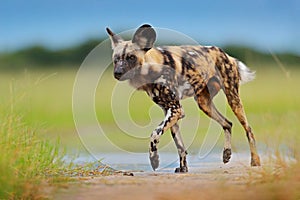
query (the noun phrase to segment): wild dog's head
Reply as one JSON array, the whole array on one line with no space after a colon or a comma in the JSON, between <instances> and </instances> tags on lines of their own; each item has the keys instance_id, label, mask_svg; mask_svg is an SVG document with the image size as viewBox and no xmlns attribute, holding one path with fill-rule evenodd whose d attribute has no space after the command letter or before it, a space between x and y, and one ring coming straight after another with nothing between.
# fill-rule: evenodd
<instances>
[{"instance_id":1,"label":"wild dog's head","mask_svg":"<svg viewBox=\"0 0 300 200\"><path fill-rule=\"evenodd\" d=\"M156 38L156 34L153 28L149 24L145 24L140 27L137 30L134 34L132 41L125 41L119 36L114 33L108 28L106 28L107 32L109 35L111 40L113 52L112 56L114 68L114 77L118 80L125 80L133 78L137 70L143 65L146 52L152 48Z\"/></svg>"}]
</instances>

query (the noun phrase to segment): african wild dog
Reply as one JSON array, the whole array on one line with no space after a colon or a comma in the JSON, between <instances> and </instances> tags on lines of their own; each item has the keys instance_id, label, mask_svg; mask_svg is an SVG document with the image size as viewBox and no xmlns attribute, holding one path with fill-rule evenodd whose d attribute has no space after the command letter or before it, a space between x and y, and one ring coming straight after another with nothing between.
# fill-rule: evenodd
<instances>
[{"instance_id":1,"label":"african wild dog","mask_svg":"<svg viewBox=\"0 0 300 200\"><path fill-rule=\"evenodd\" d=\"M160 136L170 128L172 136L177 147L180 160L180 167L176 168L175 172L188 172L186 158L187 152L185 148L179 131L178 120L184 117L183 109L180 103L180 99L193 96L201 110L210 117L219 123L223 127L225 134L225 143L223 153L223 162L228 163L231 157L231 133L232 123L217 111L212 100L215 95L222 89L226 96L229 104L232 110L244 128L249 142L251 154L251 166L260 166L260 159L257 153L254 136L246 118L242 103L239 94L239 84L254 79L254 74L243 63L228 55L218 47L194 46L168 46L154 47L153 45L156 39L156 33L150 25L145 24L137 29L131 41L125 41L119 36L115 34L108 28L106 29L110 37L113 51L114 77L118 80L129 80L130 84L138 89L146 91L153 101L163 109L165 114L165 118L157 128L152 132L150 139L149 155L152 167L155 171L159 164L159 158L157 150L157 145L159 142Z\"/></svg>"}]
</instances>

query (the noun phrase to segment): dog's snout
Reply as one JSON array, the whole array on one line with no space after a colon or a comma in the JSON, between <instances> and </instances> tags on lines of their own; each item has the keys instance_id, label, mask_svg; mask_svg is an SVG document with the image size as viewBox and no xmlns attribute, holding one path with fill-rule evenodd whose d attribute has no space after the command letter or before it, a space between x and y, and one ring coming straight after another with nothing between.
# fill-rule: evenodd
<instances>
[{"instance_id":1,"label":"dog's snout","mask_svg":"<svg viewBox=\"0 0 300 200\"><path fill-rule=\"evenodd\" d=\"M123 74L124 75L126 72L126 70L125 70L127 66L127 63L125 61L121 60L117 62L115 66L114 73L114 77L119 80Z\"/></svg>"},{"instance_id":2,"label":"dog's snout","mask_svg":"<svg viewBox=\"0 0 300 200\"><path fill-rule=\"evenodd\" d=\"M116 70L115 68L114 74L115 78L119 79L124 73L124 69L122 68L117 68Z\"/></svg>"}]
</instances>

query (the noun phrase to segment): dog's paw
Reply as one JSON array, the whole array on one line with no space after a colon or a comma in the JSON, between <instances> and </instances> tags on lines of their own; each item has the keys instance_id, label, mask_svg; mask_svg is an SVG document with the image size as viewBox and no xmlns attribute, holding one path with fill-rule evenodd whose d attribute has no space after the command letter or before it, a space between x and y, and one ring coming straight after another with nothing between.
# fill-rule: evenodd
<instances>
[{"instance_id":1,"label":"dog's paw","mask_svg":"<svg viewBox=\"0 0 300 200\"><path fill-rule=\"evenodd\" d=\"M153 151L155 152L150 152L150 156L149 156L151 164L152 167L154 171L158 168L159 164L159 156L157 152L158 151Z\"/></svg>"},{"instance_id":2,"label":"dog's paw","mask_svg":"<svg viewBox=\"0 0 300 200\"><path fill-rule=\"evenodd\" d=\"M185 166L183 167L179 167L175 169L175 173L187 173L188 172L188 168Z\"/></svg>"},{"instance_id":3,"label":"dog's paw","mask_svg":"<svg viewBox=\"0 0 300 200\"><path fill-rule=\"evenodd\" d=\"M226 148L228 149L224 149L223 154L223 162L224 164L228 163L231 157L231 149Z\"/></svg>"},{"instance_id":4,"label":"dog's paw","mask_svg":"<svg viewBox=\"0 0 300 200\"><path fill-rule=\"evenodd\" d=\"M251 165L252 167L257 166L261 166L260 159L258 155L253 155L251 158Z\"/></svg>"}]
</instances>

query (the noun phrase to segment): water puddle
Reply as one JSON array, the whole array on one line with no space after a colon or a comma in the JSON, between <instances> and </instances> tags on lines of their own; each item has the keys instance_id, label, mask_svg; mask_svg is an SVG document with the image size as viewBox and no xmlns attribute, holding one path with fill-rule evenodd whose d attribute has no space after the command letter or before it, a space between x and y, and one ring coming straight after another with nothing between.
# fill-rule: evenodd
<instances>
[{"instance_id":1,"label":"water puddle","mask_svg":"<svg viewBox=\"0 0 300 200\"><path fill-rule=\"evenodd\" d=\"M111 167L116 170L128 171L139 172L153 172L147 153L116 153L113 152L109 153L100 153L97 155L92 156L87 154L82 154L73 162L78 163L83 163L94 162L97 160L94 158L103 158L101 161L102 163ZM223 164L222 159L222 152L212 152L204 158L198 156L200 155L188 155L187 158L189 168L189 172L195 173L204 171L210 169L228 168L239 165L249 166L250 159L250 155L246 152L238 153L233 153L231 160L228 164ZM172 172L173 174L175 168L179 166L178 155L174 153L160 152L160 167L155 172Z\"/></svg>"}]
</instances>

